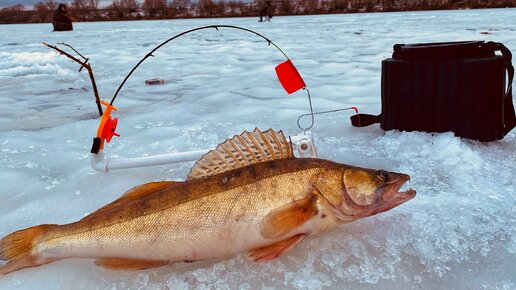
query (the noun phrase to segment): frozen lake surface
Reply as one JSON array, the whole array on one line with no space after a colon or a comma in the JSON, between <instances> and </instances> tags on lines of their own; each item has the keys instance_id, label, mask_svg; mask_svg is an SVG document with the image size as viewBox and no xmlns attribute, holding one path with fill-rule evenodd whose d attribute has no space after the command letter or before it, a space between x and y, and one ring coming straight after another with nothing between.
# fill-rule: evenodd
<instances>
[{"instance_id":1,"label":"frozen lake surface","mask_svg":"<svg viewBox=\"0 0 516 290\"><path fill-rule=\"evenodd\" d=\"M32 225L73 222L113 200L133 186L151 181L184 179L193 163L98 173L89 168L89 151L98 123L92 91L86 71L79 73L76 64L41 45L43 41L51 43L68 42L89 57L94 70L102 98L109 99L130 68L153 47L167 38L190 28L213 24L239 25L258 31L276 42L294 62L311 90L316 111L357 105L363 113L380 113L381 60L389 57L394 43L471 40L490 40L502 42L516 54L516 9L502 9L288 17L274 17L272 23L258 23L256 18L178 20L126 22L76 23L74 32L52 34L50 24L0 25L0 237ZM271 289L275 288L294 289L516 289L516 131L511 132L504 140L487 144L456 138L451 134L383 132L378 125L360 129L350 127L348 112L317 117L314 131L321 158L361 166L407 173L413 177L410 185L419 192L415 199L386 213L343 226L305 242L278 260L265 264L253 264L241 255L225 259L187 264L181 263L153 270L139 271L109 271L95 266L91 260L72 259L21 271L0 278L0 289ZM215 147L219 142L244 130L276 128L293 135L298 133L296 118L308 110L306 95L301 92L287 96L275 78L274 67L284 58L264 41L246 32L220 29L200 32L181 38L160 50L135 73L117 99L120 137L107 146L108 155L132 157ZM144 80L155 77L165 78L166 85L145 87Z\"/></svg>"}]
</instances>

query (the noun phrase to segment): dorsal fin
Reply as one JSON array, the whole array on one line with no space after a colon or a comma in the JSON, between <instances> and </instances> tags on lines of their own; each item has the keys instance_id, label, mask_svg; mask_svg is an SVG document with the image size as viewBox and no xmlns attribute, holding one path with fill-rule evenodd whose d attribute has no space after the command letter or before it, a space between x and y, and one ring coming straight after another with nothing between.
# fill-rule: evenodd
<instances>
[{"instance_id":1,"label":"dorsal fin","mask_svg":"<svg viewBox=\"0 0 516 290\"><path fill-rule=\"evenodd\" d=\"M119 198L112 202L99 209L87 216L81 220L86 220L92 218L97 218L98 216L103 214L118 206L126 203L143 197L154 192L161 190L168 187L177 182L171 181L163 181L159 182L152 182L141 185L136 186L132 188L126 192Z\"/></svg>"},{"instance_id":2,"label":"dorsal fin","mask_svg":"<svg viewBox=\"0 0 516 290\"><path fill-rule=\"evenodd\" d=\"M277 132L271 129L262 132L257 128L252 132L245 131L241 134L233 137L218 145L216 149L212 150L206 154L199 160L195 164L188 175L187 180L209 176L250 165L273 160L286 159L290 159L294 157L292 147L285 137L282 131Z\"/></svg>"}]
</instances>

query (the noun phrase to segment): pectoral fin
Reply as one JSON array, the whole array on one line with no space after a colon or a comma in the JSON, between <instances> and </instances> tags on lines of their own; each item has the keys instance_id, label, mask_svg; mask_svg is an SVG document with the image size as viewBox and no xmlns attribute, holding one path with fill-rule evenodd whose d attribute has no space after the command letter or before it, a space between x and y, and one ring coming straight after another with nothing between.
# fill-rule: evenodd
<instances>
[{"instance_id":1,"label":"pectoral fin","mask_svg":"<svg viewBox=\"0 0 516 290\"><path fill-rule=\"evenodd\" d=\"M153 260L128 259L125 258L101 258L94 261L95 265L109 269L118 270L139 270L162 267L169 264L169 261Z\"/></svg>"},{"instance_id":2,"label":"pectoral fin","mask_svg":"<svg viewBox=\"0 0 516 290\"><path fill-rule=\"evenodd\" d=\"M264 262L272 260L279 257L283 253L291 249L297 245L306 235L304 234L298 234L288 239L272 245L252 250L248 254L248 258L253 261L258 262Z\"/></svg>"},{"instance_id":3,"label":"pectoral fin","mask_svg":"<svg viewBox=\"0 0 516 290\"><path fill-rule=\"evenodd\" d=\"M260 228L262 236L269 239L276 239L286 235L303 224L311 218L318 214L318 210L316 204L317 197L315 196L299 200L283 206L273 211L266 216L262 222Z\"/></svg>"}]
</instances>

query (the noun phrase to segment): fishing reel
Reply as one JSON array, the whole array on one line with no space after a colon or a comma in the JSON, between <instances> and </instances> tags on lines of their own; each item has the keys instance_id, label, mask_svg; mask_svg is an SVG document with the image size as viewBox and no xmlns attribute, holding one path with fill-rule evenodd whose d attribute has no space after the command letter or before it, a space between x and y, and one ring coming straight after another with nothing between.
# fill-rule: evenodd
<instances>
[{"instance_id":1,"label":"fishing reel","mask_svg":"<svg viewBox=\"0 0 516 290\"><path fill-rule=\"evenodd\" d=\"M116 133L116 130L118 122L118 118L111 118L111 112L118 110L113 106L104 100L100 101L102 105L106 106L99 125L97 130L97 134L93 141L92 150L91 148L91 153L97 153L104 148L104 142L110 142L114 136L120 137L120 134Z\"/></svg>"}]
</instances>

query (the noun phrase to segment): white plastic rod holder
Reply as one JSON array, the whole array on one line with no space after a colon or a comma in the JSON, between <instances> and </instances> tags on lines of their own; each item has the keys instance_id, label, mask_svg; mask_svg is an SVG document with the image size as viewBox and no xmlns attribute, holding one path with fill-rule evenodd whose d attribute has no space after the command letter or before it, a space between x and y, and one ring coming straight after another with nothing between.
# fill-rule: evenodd
<instances>
[{"instance_id":1,"label":"white plastic rod holder","mask_svg":"<svg viewBox=\"0 0 516 290\"><path fill-rule=\"evenodd\" d=\"M101 150L98 154L90 153L90 164L92 168L100 172L107 172L111 170L124 169L142 167L162 165L185 162L196 161L200 159L204 155L210 151L210 149L203 150L165 154L145 157L129 158L105 158L105 153ZM317 151L311 131L305 131L295 136L291 137L291 141L297 152L297 157L302 158L317 158Z\"/></svg>"},{"instance_id":2,"label":"white plastic rod holder","mask_svg":"<svg viewBox=\"0 0 516 290\"><path fill-rule=\"evenodd\" d=\"M302 158L317 158L317 148L316 148L312 133L309 131L304 131L299 134L291 137L291 141L294 146L297 150L297 157Z\"/></svg>"},{"instance_id":3,"label":"white plastic rod holder","mask_svg":"<svg viewBox=\"0 0 516 290\"><path fill-rule=\"evenodd\" d=\"M200 159L205 154L211 150L198 150L200 151L195 151L175 153L144 157L130 158L105 158L103 150L96 154L90 153L90 163L92 168L101 172L107 172L111 170L132 168L152 166L193 161Z\"/></svg>"}]
</instances>

